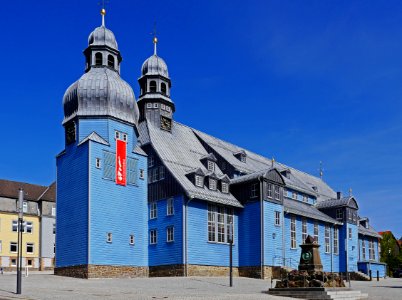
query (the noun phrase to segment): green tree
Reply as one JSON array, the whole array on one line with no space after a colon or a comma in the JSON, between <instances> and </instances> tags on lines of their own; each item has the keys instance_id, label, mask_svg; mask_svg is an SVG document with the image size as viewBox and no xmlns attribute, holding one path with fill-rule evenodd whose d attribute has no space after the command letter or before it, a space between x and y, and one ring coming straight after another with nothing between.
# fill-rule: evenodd
<instances>
[{"instance_id":1,"label":"green tree","mask_svg":"<svg viewBox=\"0 0 402 300\"><path fill-rule=\"evenodd\" d=\"M381 246L381 262L385 262L387 264L391 274L397 269L399 268L402 262L402 251L399 251L399 245L391 232L384 232L382 236L382 238L380 242Z\"/></svg>"}]
</instances>

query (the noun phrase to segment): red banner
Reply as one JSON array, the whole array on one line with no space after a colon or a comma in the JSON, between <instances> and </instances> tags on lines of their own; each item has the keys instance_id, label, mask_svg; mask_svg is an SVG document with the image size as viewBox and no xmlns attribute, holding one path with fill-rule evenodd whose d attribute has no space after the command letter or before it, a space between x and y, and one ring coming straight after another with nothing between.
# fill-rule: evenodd
<instances>
[{"instance_id":1,"label":"red banner","mask_svg":"<svg viewBox=\"0 0 402 300\"><path fill-rule=\"evenodd\" d=\"M121 140L116 140L116 184L126 186L126 142Z\"/></svg>"}]
</instances>

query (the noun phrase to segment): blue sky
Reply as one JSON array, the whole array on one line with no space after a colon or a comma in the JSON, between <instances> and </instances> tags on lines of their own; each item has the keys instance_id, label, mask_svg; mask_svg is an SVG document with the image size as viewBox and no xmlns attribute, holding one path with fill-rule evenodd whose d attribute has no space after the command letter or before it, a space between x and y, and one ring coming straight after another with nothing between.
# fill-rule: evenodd
<instances>
[{"instance_id":1,"label":"blue sky","mask_svg":"<svg viewBox=\"0 0 402 300\"><path fill-rule=\"evenodd\" d=\"M347 192L350 186L361 207L360 214L369 217L377 230L392 230L398 238L402 235L402 95L402 1L238 1L139 1L110 0L105 24L115 33L123 58L122 77L131 84L138 98L138 79L142 63L153 51L151 32L156 19L159 39L158 54L166 60L172 80L172 97L176 104L175 119L196 128L312 174L318 175L319 162L323 160L325 180L337 191ZM67 87L82 75L84 68L84 54L89 33L101 23L97 1L24 1L2 3L2 15L0 22L2 33L0 88L2 92L0 114L0 157L0 178L46 185L55 180L55 155L63 149L62 98Z\"/></svg>"}]
</instances>

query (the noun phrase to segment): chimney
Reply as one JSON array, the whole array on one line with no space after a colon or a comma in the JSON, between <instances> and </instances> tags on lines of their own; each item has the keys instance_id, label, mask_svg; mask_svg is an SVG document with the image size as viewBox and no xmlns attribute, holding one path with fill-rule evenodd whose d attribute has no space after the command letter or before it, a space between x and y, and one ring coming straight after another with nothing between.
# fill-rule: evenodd
<instances>
[{"instance_id":1,"label":"chimney","mask_svg":"<svg viewBox=\"0 0 402 300\"><path fill-rule=\"evenodd\" d=\"M342 197L342 192L337 192L337 199L341 199Z\"/></svg>"}]
</instances>

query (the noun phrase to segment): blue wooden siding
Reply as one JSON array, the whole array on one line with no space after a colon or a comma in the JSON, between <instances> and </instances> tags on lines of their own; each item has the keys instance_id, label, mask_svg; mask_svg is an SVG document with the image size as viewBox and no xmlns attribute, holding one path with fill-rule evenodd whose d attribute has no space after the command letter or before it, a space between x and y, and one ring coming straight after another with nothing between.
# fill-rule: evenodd
<instances>
[{"instance_id":1,"label":"blue wooden siding","mask_svg":"<svg viewBox=\"0 0 402 300\"><path fill-rule=\"evenodd\" d=\"M358 262L358 269L359 271L364 273L368 276L371 269L373 279L374 278L377 277L377 270L379 273L379 277L384 278L386 275L386 264L378 262Z\"/></svg>"},{"instance_id":2,"label":"blue wooden siding","mask_svg":"<svg viewBox=\"0 0 402 300\"><path fill-rule=\"evenodd\" d=\"M56 263L56 267L60 267L83 264L87 264L88 244L88 144L85 144L78 147L74 145L70 146L66 149L66 153L57 158L57 208L56 216L57 220L56 233L56 250L57 256Z\"/></svg>"},{"instance_id":3,"label":"blue wooden siding","mask_svg":"<svg viewBox=\"0 0 402 300\"><path fill-rule=\"evenodd\" d=\"M167 199L164 199L157 201L157 218L148 221L148 226L149 230L157 229L157 244L149 245L149 231L148 236L149 266L177 264L183 264L183 195L174 196L174 215L167 215ZM174 242L167 242L167 229L170 225L174 227ZM148 212L146 216L149 219L149 203L148 206Z\"/></svg>"},{"instance_id":4,"label":"blue wooden siding","mask_svg":"<svg viewBox=\"0 0 402 300\"><path fill-rule=\"evenodd\" d=\"M259 266L261 263L261 244L260 238L261 234L260 219L260 202L251 202L246 204L245 204L243 209L241 209L239 213L238 230L239 238L238 236L239 244L239 266Z\"/></svg>"},{"instance_id":5,"label":"blue wooden siding","mask_svg":"<svg viewBox=\"0 0 402 300\"><path fill-rule=\"evenodd\" d=\"M133 129L129 126L113 121L108 121L109 129L109 137L110 147L100 144L91 141L90 188L90 264L148 266L148 245L147 194L147 160L145 157L132 153L132 140L136 141L136 137L133 137ZM96 158L103 158L103 152L106 150L115 153L116 144L114 137L115 130L128 134L127 157L137 161L136 167L144 170L144 179L137 178L135 186L128 184L125 186L117 185L113 180L107 180L103 178L103 164L101 160L101 169L96 168L95 163ZM134 235L135 242L133 246L129 244L130 235ZM107 234L112 232L112 243L107 242ZM139 176L139 172L136 172L136 176Z\"/></svg>"},{"instance_id":6,"label":"blue wooden siding","mask_svg":"<svg viewBox=\"0 0 402 300\"><path fill-rule=\"evenodd\" d=\"M283 215L283 207L282 205L266 201L264 201L264 265L270 265L279 266L283 264L283 249L282 245L283 243L282 239L283 221L282 219ZM280 212L280 226L275 225L275 213L276 211ZM254 218L257 219L258 215Z\"/></svg>"},{"instance_id":7,"label":"blue wooden siding","mask_svg":"<svg viewBox=\"0 0 402 300\"><path fill-rule=\"evenodd\" d=\"M207 202L202 201L193 200L189 203L187 217L188 215L187 230L188 234L187 238L188 244L188 263L191 264L204 265L225 266L229 266L229 245L227 244L208 242L208 213ZM233 266L238 266L238 248L239 244L238 233L238 218L235 209L234 220L234 234L233 257Z\"/></svg>"}]
</instances>

